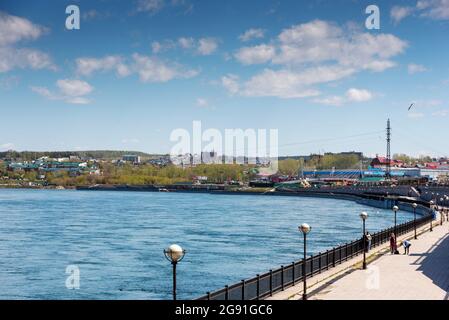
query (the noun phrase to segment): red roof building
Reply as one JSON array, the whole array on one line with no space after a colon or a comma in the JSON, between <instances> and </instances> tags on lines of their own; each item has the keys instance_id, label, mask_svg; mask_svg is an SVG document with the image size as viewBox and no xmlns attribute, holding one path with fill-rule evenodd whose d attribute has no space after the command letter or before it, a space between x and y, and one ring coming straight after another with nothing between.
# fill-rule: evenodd
<instances>
[{"instance_id":1,"label":"red roof building","mask_svg":"<svg viewBox=\"0 0 449 320\"><path fill-rule=\"evenodd\" d=\"M388 163L388 161L386 157L380 157L378 156L371 161L371 166L374 167L386 167ZM403 167L404 165L404 163L400 160L396 160L390 159L390 166L393 167Z\"/></svg>"}]
</instances>

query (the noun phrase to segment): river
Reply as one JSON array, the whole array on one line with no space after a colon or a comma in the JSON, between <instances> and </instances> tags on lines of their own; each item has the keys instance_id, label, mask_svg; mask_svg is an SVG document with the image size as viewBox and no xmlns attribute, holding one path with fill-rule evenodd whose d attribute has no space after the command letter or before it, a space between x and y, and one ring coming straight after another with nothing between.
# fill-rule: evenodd
<instances>
[{"instance_id":1,"label":"river","mask_svg":"<svg viewBox=\"0 0 449 320\"><path fill-rule=\"evenodd\" d=\"M178 266L178 299L192 299L219 288L302 258L302 241L297 226L305 221L312 226L308 248L314 253L361 237L360 211L368 211L367 229L372 232L391 226L393 222L393 213L389 210L367 207L348 201L316 198L176 193L31 190L0 189L0 299L171 299L171 266L163 254L163 249L174 242L188 251ZM67 266L75 266L80 272L79 289L67 289ZM412 213L398 212L398 223L412 219Z\"/></svg>"}]
</instances>

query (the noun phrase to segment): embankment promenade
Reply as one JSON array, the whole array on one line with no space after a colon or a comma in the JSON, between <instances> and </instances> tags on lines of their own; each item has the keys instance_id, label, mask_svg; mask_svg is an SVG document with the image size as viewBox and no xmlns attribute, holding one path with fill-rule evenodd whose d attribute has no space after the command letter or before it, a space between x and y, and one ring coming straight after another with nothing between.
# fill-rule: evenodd
<instances>
[{"instance_id":1,"label":"embankment promenade","mask_svg":"<svg viewBox=\"0 0 449 320\"><path fill-rule=\"evenodd\" d=\"M399 247L400 255L391 255L388 242L370 251L367 257L368 266L366 270L362 270L362 256L357 256L328 271L322 273L310 279L307 286L308 294L308 299L313 300L449 300L449 222L440 225L440 217L438 214L432 226L432 233L428 224L417 229L418 237L414 240L414 232L409 232L398 237L398 246L406 239L412 244L409 255L404 255L404 249ZM302 283L266 298L270 300L297 300L302 299L303 289Z\"/></svg>"}]
</instances>

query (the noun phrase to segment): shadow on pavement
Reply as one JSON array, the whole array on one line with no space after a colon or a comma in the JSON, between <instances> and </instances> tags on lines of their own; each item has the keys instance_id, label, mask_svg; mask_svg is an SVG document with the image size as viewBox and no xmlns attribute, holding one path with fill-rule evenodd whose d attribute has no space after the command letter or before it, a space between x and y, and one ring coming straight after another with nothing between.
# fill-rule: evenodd
<instances>
[{"instance_id":1,"label":"shadow on pavement","mask_svg":"<svg viewBox=\"0 0 449 320\"><path fill-rule=\"evenodd\" d=\"M413 264L419 266L417 270L422 272L426 276L431 279L433 283L442 289L447 292L449 291L449 234L447 234L437 241L426 253L422 254L411 253L410 256L414 256L418 258ZM446 296L446 301L449 297L449 292Z\"/></svg>"}]
</instances>

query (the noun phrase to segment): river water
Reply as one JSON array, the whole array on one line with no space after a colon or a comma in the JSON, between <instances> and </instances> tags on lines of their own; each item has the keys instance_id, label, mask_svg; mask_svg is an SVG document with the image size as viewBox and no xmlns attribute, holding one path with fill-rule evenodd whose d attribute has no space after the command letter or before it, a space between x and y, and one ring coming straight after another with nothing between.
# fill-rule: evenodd
<instances>
[{"instance_id":1,"label":"river water","mask_svg":"<svg viewBox=\"0 0 449 320\"><path fill-rule=\"evenodd\" d=\"M349 201L313 198L175 193L32 190L0 190L0 299L171 299L171 266L163 254L163 248L175 242L187 250L186 258L178 264L178 299L191 299L222 287L302 258L302 241L297 226L305 221L312 226L308 248L315 253L361 237L360 211L368 211L367 229L372 232L391 226L393 222L393 213L389 210L366 207ZM68 289L65 283L77 284L66 280L74 275L66 272L68 267L79 271L79 289ZM398 212L398 222L412 219L412 213Z\"/></svg>"}]
</instances>

